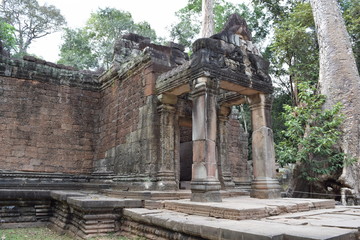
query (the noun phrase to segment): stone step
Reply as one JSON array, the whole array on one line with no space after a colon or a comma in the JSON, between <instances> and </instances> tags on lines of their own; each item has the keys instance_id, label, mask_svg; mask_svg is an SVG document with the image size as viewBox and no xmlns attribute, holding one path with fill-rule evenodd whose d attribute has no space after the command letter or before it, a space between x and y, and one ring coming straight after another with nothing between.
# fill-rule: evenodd
<instances>
[{"instance_id":1,"label":"stone step","mask_svg":"<svg viewBox=\"0 0 360 240\"><path fill-rule=\"evenodd\" d=\"M268 199L257 199L243 196L241 197L226 198L221 202L193 202L189 200L167 200L162 203L163 208L170 210L188 214L235 220L258 219L290 213L302 212L319 209L330 209L335 207L335 201L326 199L296 199L292 198ZM148 204L145 200L145 207L149 206L153 206L156 204ZM153 207L147 207L151 209Z\"/></svg>"},{"instance_id":2,"label":"stone step","mask_svg":"<svg viewBox=\"0 0 360 240\"><path fill-rule=\"evenodd\" d=\"M151 233L153 235L158 235L158 238L164 238L173 239L172 234L179 237L179 233L184 238L190 236L194 239L209 239L213 240L218 239L230 240L247 239L251 240L274 239L311 240L320 239L344 240L342 239L356 239L357 229L346 229L334 227L329 227L306 225L291 225L283 223L271 222L259 220L245 220L241 221L221 219L210 217L191 215L172 211L164 209L153 210L141 208L134 208L132 209L124 209L124 216L127 222L122 231L140 236L146 236Z\"/></svg>"},{"instance_id":3,"label":"stone step","mask_svg":"<svg viewBox=\"0 0 360 240\"><path fill-rule=\"evenodd\" d=\"M191 190L165 191L128 191L113 189L106 189L101 192L107 196L123 198L141 199L144 200L169 200L190 199L191 197ZM226 198L238 196L249 196L249 192L244 190L238 189L234 189L232 190L220 191L222 198Z\"/></svg>"}]
</instances>

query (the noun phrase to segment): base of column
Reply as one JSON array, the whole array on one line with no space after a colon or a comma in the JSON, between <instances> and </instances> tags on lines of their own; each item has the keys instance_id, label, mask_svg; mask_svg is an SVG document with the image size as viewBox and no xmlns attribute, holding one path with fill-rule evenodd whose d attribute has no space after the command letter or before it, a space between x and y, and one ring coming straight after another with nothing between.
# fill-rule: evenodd
<instances>
[{"instance_id":1,"label":"base of column","mask_svg":"<svg viewBox=\"0 0 360 240\"><path fill-rule=\"evenodd\" d=\"M245 178L246 177L242 178L236 178L234 179L235 187L235 188L243 190L248 191L250 192L251 190L251 179L249 178Z\"/></svg>"},{"instance_id":2,"label":"base of column","mask_svg":"<svg viewBox=\"0 0 360 240\"><path fill-rule=\"evenodd\" d=\"M200 202L222 202L222 200L220 192L221 186L219 181L217 180L213 180L205 181L207 180L203 181L192 181L191 184L191 201Z\"/></svg>"},{"instance_id":3,"label":"base of column","mask_svg":"<svg viewBox=\"0 0 360 240\"><path fill-rule=\"evenodd\" d=\"M230 173L223 173L223 182L226 190L227 189L231 189L235 188L235 183L234 183Z\"/></svg>"},{"instance_id":4,"label":"base of column","mask_svg":"<svg viewBox=\"0 0 360 240\"><path fill-rule=\"evenodd\" d=\"M273 179L254 179L252 183L251 188L250 197L255 198L265 199L280 198L281 196L280 186L277 180Z\"/></svg>"},{"instance_id":5,"label":"base of column","mask_svg":"<svg viewBox=\"0 0 360 240\"><path fill-rule=\"evenodd\" d=\"M157 175L157 180L158 178L157 185L157 190L178 190L178 185L175 180L174 172L159 172Z\"/></svg>"}]
</instances>

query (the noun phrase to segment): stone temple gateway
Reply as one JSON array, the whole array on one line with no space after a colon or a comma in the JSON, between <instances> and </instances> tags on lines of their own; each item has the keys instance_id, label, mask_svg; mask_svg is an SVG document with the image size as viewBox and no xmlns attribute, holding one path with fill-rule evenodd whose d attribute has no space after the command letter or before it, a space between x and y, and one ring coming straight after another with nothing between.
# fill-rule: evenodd
<instances>
[{"instance_id":1,"label":"stone temple gateway","mask_svg":"<svg viewBox=\"0 0 360 240\"><path fill-rule=\"evenodd\" d=\"M231 106L247 103L251 106L252 124L253 180L251 186L251 196L258 198L279 198L279 185L274 178L275 168L274 150L270 116L272 85L268 72L268 64L253 45L246 22L237 15L232 15L222 32L209 38L198 39L193 45L193 54L189 60L182 46L172 43L168 46L153 45L149 39L133 34L124 35L114 46L114 65L101 75L47 62L30 57L18 60L2 56L0 68L1 93L0 126L2 131L0 156L3 162L0 172L0 184L2 188L31 188L35 186L47 189L85 189L111 188L117 190L177 190L181 188L192 189L192 201L221 201L220 189L250 188L250 176L247 161L247 136L231 112Z\"/></svg>"},{"instance_id":2,"label":"stone temple gateway","mask_svg":"<svg viewBox=\"0 0 360 240\"><path fill-rule=\"evenodd\" d=\"M164 121L161 126L161 142L174 142L175 117L172 110L177 102L177 98L187 93L192 101L192 125L193 159L191 187L193 201L221 201L219 190L221 186L218 177L217 157L221 164L221 173L225 186L229 187L233 185L226 154L227 146L223 138L225 125L230 112L230 106L241 104L248 100L252 111L254 180L252 184L251 196L261 198L273 198L280 197L279 186L274 178L275 168L275 162L273 138L270 122L271 95L272 89L271 80L268 74L268 64L259 54L256 48L252 45L245 21L236 15L232 15L222 32L209 38L198 39L193 45L193 55L191 60L172 70L161 75L156 82L156 88L161 105L161 117ZM174 147L166 144L162 146L162 162L168 162ZM175 173L172 168L164 169L168 174L167 181L171 181L171 176L175 181Z\"/></svg>"}]
</instances>

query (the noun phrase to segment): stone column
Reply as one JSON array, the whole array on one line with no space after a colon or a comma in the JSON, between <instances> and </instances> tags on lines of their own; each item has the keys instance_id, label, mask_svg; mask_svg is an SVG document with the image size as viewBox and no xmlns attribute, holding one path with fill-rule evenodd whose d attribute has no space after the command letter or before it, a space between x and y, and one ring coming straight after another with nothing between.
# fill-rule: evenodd
<instances>
[{"instance_id":1,"label":"stone column","mask_svg":"<svg viewBox=\"0 0 360 240\"><path fill-rule=\"evenodd\" d=\"M280 197L280 187L278 182L275 178L275 154L273 138L273 133L271 127L271 117L270 113L272 100L271 95L265 94L256 94L248 98L250 104L251 110L252 127L253 131L252 136L252 145L253 167L254 179L252 183L251 197L260 198L276 198Z\"/></svg>"},{"instance_id":2,"label":"stone column","mask_svg":"<svg viewBox=\"0 0 360 240\"><path fill-rule=\"evenodd\" d=\"M231 109L227 107L220 107L220 109L218 119L219 132L218 137L218 156L219 156L218 160L218 164L220 165L218 169L222 171L220 172L219 170L219 176L221 180L222 184L224 184L225 189L234 188L235 184L232 179L231 168L231 167L228 156L228 139L227 122L229 119L229 115L231 111Z\"/></svg>"},{"instance_id":3,"label":"stone column","mask_svg":"<svg viewBox=\"0 0 360 240\"><path fill-rule=\"evenodd\" d=\"M175 164L175 119L175 107L172 105L175 105L177 101L177 97L175 95L161 94L158 98L162 104L158 107L158 111L160 114L160 157L159 170L157 174L158 183L157 184L157 190L177 190L178 188L176 183Z\"/></svg>"},{"instance_id":4,"label":"stone column","mask_svg":"<svg viewBox=\"0 0 360 240\"><path fill-rule=\"evenodd\" d=\"M192 120L193 150L193 158L192 173L191 190L192 192L191 201L206 202L221 202L220 188L221 188L218 178L217 164L216 159L216 130L217 126L216 119L216 102L217 104L216 94L218 87L216 81L207 77L201 77L193 81L191 95L193 103Z\"/></svg>"}]
</instances>

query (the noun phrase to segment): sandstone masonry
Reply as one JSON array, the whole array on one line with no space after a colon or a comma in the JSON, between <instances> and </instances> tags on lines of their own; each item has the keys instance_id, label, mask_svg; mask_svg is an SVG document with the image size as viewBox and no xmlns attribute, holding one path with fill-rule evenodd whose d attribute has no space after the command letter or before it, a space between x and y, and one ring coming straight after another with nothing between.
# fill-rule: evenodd
<instances>
[{"instance_id":1,"label":"sandstone masonry","mask_svg":"<svg viewBox=\"0 0 360 240\"><path fill-rule=\"evenodd\" d=\"M253 141L254 165L253 197L279 197L278 186L274 178L274 162L272 133L269 124L269 115L272 89L271 80L267 73L268 64L260 55L251 42L251 37L236 33L235 28L247 28L245 21L233 14L222 32L211 37L197 40L193 46L194 55L189 59L182 46L174 43L164 46L154 44L147 38L134 34L125 35L114 45L114 62L112 67L104 73L82 71L30 57L19 60L1 56L0 63L0 157L2 164L0 168L0 187L5 188L28 188L39 187L50 189L112 188L119 190L164 190L193 189L193 201L221 201L219 190L237 188L250 189L251 174L247 158L247 135L231 112L231 106L247 103L251 104L255 137L260 141Z\"/></svg>"}]
</instances>

